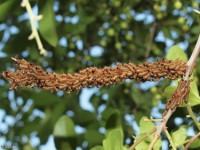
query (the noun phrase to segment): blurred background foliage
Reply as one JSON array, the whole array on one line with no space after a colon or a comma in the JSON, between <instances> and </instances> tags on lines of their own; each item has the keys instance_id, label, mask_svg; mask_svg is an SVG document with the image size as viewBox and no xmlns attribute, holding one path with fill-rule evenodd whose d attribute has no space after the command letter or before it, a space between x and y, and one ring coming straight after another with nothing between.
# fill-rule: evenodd
<instances>
[{"instance_id":1,"label":"blurred background foliage","mask_svg":"<svg viewBox=\"0 0 200 150\"><path fill-rule=\"evenodd\" d=\"M34 13L42 14L43 18L37 25L44 48L48 51L46 58L40 55L35 40L28 41L28 37L31 33L31 28L28 15L25 8L20 7L21 0L1 0L0 5L0 72L9 69L13 70L11 58L17 55L36 64L41 66L48 71L54 71L58 73L72 73L91 66L103 67L112 65L117 62L127 63L128 62L141 63L145 61L153 61L161 57L165 57L167 50L173 45L177 44L190 56L200 31L200 16L193 12L193 9L199 9L200 1L179 1L155 0L151 1L147 0L103 0L99 1L93 0L39 0L30 0ZM138 134L139 120L144 116L151 116L161 119L166 100L163 94L165 87L171 84L169 80L161 80L155 83L147 82L143 83L127 80L126 82L107 87L84 89L77 93L72 93L68 95L62 91L52 94L49 92L37 89L29 89L25 88L15 91L8 91L9 85L10 84L0 76L0 109L1 115L0 126L0 136L5 145L14 145L20 149L37 149L47 142L49 137L53 134L55 144L58 149L89 149L94 146L102 144L102 141L111 129L118 128L123 129L124 135L124 144L130 145L133 141L132 135ZM185 108L178 108L169 121L167 125L170 132L177 129L180 125L185 124L193 131L197 130L193 125L190 119L186 118L187 113ZM196 105L193 109L195 113L199 114L200 105ZM200 68L196 67L195 73L198 80L200 73ZM166 146L167 141L164 135L162 138ZM200 86L198 81L198 90Z\"/></svg>"}]
</instances>

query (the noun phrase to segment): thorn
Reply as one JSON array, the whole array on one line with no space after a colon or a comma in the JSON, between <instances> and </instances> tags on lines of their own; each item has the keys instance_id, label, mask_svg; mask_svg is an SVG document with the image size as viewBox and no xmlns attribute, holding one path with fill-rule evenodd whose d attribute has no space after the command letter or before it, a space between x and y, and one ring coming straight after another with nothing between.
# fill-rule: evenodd
<instances>
[{"instance_id":1,"label":"thorn","mask_svg":"<svg viewBox=\"0 0 200 150\"><path fill-rule=\"evenodd\" d=\"M46 56L47 54L46 50L43 48L39 48L40 50L40 54Z\"/></svg>"},{"instance_id":2,"label":"thorn","mask_svg":"<svg viewBox=\"0 0 200 150\"><path fill-rule=\"evenodd\" d=\"M135 139L136 139L136 137L132 135L132 138Z\"/></svg>"},{"instance_id":3,"label":"thorn","mask_svg":"<svg viewBox=\"0 0 200 150\"><path fill-rule=\"evenodd\" d=\"M21 4L21 7L25 7L26 5L26 4L25 0L23 0Z\"/></svg>"},{"instance_id":4,"label":"thorn","mask_svg":"<svg viewBox=\"0 0 200 150\"><path fill-rule=\"evenodd\" d=\"M33 32L32 32L30 36L29 35L28 40L30 40L34 39L35 36Z\"/></svg>"},{"instance_id":5,"label":"thorn","mask_svg":"<svg viewBox=\"0 0 200 150\"><path fill-rule=\"evenodd\" d=\"M43 18L43 15L37 15L39 16L35 16L35 19L39 21L40 20Z\"/></svg>"},{"instance_id":6,"label":"thorn","mask_svg":"<svg viewBox=\"0 0 200 150\"><path fill-rule=\"evenodd\" d=\"M17 61L17 59L13 57L10 58L15 61L16 63Z\"/></svg>"}]
</instances>

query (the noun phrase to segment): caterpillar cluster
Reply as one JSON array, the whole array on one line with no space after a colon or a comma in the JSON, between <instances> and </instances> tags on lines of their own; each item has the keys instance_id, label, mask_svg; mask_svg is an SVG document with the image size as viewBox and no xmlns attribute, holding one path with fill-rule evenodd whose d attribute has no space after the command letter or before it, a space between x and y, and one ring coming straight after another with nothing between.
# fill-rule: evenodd
<instances>
[{"instance_id":1,"label":"caterpillar cluster","mask_svg":"<svg viewBox=\"0 0 200 150\"><path fill-rule=\"evenodd\" d=\"M3 72L2 74L5 78L11 82L10 90L11 90L27 86L28 87L36 87L53 92L60 90L63 90L69 93L73 91L79 91L81 88L86 87L109 85L114 84L118 82L123 81L126 79L132 79L143 82L146 81L156 81L162 78L167 78L172 80L176 80L184 75L186 70L186 62L178 59L176 60L159 59L158 61L154 62L146 62L142 64L136 65L132 63L123 64L117 63L115 67L106 67L102 68L92 67L79 71L79 73L69 74L70 73L65 74L61 74L51 73L45 72L40 66L36 66L33 64L22 59L11 58L15 61L15 65L19 68L13 72L9 70Z\"/></svg>"},{"instance_id":2,"label":"caterpillar cluster","mask_svg":"<svg viewBox=\"0 0 200 150\"><path fill-rule=\"evenodd\" d=\"M178 83L178 85L175 92L172 94L171 98L167 100L165 111L164 111L163 115L164 117L169 109L173 110L177 108L176 107L180 106L183 102L183 100L186 104L188 101L188 100L190 89L190 80L186 81L182 80Z\"/></svg>"}]
</instances>

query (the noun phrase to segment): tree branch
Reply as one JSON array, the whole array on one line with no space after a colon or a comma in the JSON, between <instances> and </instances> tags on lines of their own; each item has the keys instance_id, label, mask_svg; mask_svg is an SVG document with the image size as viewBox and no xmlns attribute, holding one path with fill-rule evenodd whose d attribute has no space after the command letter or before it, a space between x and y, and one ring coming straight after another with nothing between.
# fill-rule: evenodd
<instances>
[{"instance_id":1,"label":"tree branch","mask_svg":"<svg viewBox=\"0 0 200 150\"><path fill-rule=\"evenodd\" d=\"M190 58L188 62L187 63L187 67L185 75L183 78L184 81L189 82L189 76L191 73L195 64L195 62L200 51L200 35L197 41L196 45ZM175 110L177 106L176 104L175 107L172 109L167 110L167 112L163 119L163 122L159 125L157 127L157 131L155 135L154 134L154 139L152 141L150 145L151 147L149 148L152 148L148 150L151 150L152 149L155 142L158 138L163 130L164 128L165 130L166 124L168 120L171 116ZM179 84L181 83L180 81ZM178 86L177 89L179 86L178 84Z\"/></svg>"},{"instance_id":2,"label":"tree branch","mask_svg":"<svg viewBox=\"0 0 200 150\"><path fill-rule=\"evenodd\" d=\"M130 150L134 150L135 147L146 138L152 134L156 131L156 127L155 127L143 136L135 141L135 143L128 149Z\"/></svg>"},{"instance_id":3,"label":"tree branch","mask_svg":"<svg viewBox=\"0 0 200 150\"><path fill-rule=\"evenodd\" d=\"M32 31L32 32L28 39L31 40L35 38L35 39L37 43L39 51L40 49L40 54L45 55L46 55L46 50L44 49L41 41L37 30L35 25L35 21L38 20L42 19L42 15L36 16L34 15L30 4L29 1L30 0L23 0L22 4L20 5L23 7L25 7L28 13L30 20Z\"/></svg>"},{"instance_id":4,"label":"tree branch","mask_svg":"<svg viewBox=\"0 0 200 150\"><path fill-rule=\"evenodd\" d=\"M186 104L186 105L188 112L190 116L193 120L199 130L200 130L200 124L194 114L191 108L191 106L189 102Z\"/></svg>"},{"instance_id":5,"label":"tree branch","mask_svg":"<svg viewBox=\"0 0 200 150\"><path fill-rule=\"evenodd\" d=\"M200 132L197 134L189 140L188 144L185 146L183 150L187 150L194 141L199 137L200 137Z\"/></svg>"}]
</instances>

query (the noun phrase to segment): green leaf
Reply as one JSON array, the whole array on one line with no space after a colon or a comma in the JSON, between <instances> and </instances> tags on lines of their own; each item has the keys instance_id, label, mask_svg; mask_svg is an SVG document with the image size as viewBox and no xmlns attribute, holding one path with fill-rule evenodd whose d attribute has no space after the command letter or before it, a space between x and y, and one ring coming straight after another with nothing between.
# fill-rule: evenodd
<instances>
[{"instance_id":1,"label":"green leaf","mask_svg":"<svg viewBox=\"0 0 200 150\"><path fill-rule=\"evenodd\" d=\"M116 113L111 114L109 118L107 120L105 125L106 131L106 136L109 135L110 131L114 130L112 129L118 129L116 128L121 129L122 129L121 115L119 111L114 112Z\"/></svg>"},{"instance_id":2,"label":"green leaf","mask_svg":"<svg viewBox=\"0 0 200 150\"><path fill-rule=\"evenodd\" d=\"M117 109L116 109L112 107L107 107L102 113L102 118L106 120L112 115L112 114L117 112Z\"/></svg>"},{"instance_id":3,"label":"green leaf","mask_svg":"<svg viewBox=\"0 0 200 150\"><path fill-rule=\"evenodd\" d=\"M144 149L144 150L148 149L149 143L145 142L145 140L144 140L138 144L135 149L138 150L140 150ZM143 134L140 134L140 135L136 137L136 140L139 138L143 136Z\"/></svg>"},{"instance_id":4,"label":"green leaf","mask_svg":"<svg viewBox=\"0 0 200 150\"><path fill-rule=\"evenodd\" d=\"M118 129L115 129L111 131L108 136L103 142L103 146L105 150L123 150L123 135L122 130Z\"/></svg>"},{"instance_id":5,"label":"green leaf","mask_svg":"<svg viewBox=\"0 0 200 150\"><path fill-rule=\"evenodd\" d=\"M84 134L84 138L88 143L90 147L93 146L97 145L97 144L101 143L104 138L104 135L98 132L98 130L89 130Z\"/></svg>"},{"instance_id":6,"label":"green leaf","mask_svg":"<svg viewBox=\"0 0 200 150\"><path fill-rule=\"evenodd\" d=\"M48 91L41 91L38 93L36 93L32 96L34 104L37 106L46 106L55 105L53 104L58 103L58 97L52 94Z\"/></svg>"},{"instance_id":7,"label":"green leaf","mask_svg":"<svg viewBox=\"0 0 200 150\"><path fill-rule=\"evenodd\" d=\"M14 8L19 1L15 0L6 0L1 3L0 4L0 21L4 20L5 22L5 20L8 16L9 13L10 15L11 11L13 13Z\"/></svg>"},{"instance_id":8,"label":"green leaf","mask_svg":"<svg viewBox=\"0 0 200 150\"><path fill-rule=\"evenodd\" d=\"M197 105L200 104L200 98L197 86L196 80L193 80L190 84L190 88L189 101L191 106Z\"/></svg>"},{"instance_id":9,"label":"green leaf","mask_svg":"<svg viewBox=\"0 0 200 150\"><path fill-rule=\"evenodd\" d=\"M152 130L155 126L152 122L148 122L144 120L149 118L145 117L143 117L140 121L139 125L140 134L136 136L136 140L142 137L147 133ZM149 136L139 144L136 148L136 150L147 149L148 149L148 147L151 142L152 141L155 134L155 133ZM160 149L161 145L161 139L160 139L154 144L153 149L158 150Z\"/></svg>"},{"instance_id":10,"label":"green leaf","mask_svg":"<svg viewBox=\"0 0 200 150\"><path fill-rule=\"evenodd\" d=\"M152 122L148 122L144 120L149 118L145 117L142 117L139 124L140 124L139 129L140 133L146 133L153 129L155 126Z\"/></svg>"},{"instance_id":11,"label":"green leaf","mask_svg":"<svg viewBox=\"0 0 200 150\"><path fill-rule=\"evenodd\" d=\"M61 116L58 121L57 121L55 126L54 128L53 135L57 137L71 137L75 136L74 123L71 118L70 118L67 116Z\"/></svg>"},{"instance_id":12,"label":"green leaf","mask_svg":"<svg viewBox=\"0 0 200 150\"><path fill-rule=\"evenodd\" d=\"M196 139L190 146L189 148L200 148L200 139Z\"/></svg>"},{"instance_id":13,"label":"green leaf","mask_svg":"<svg viewBox=\"0 0 200 150\"><path fill-rule=\"evenodd\" d=\"M97 116L94 112L86 111L88 110L83 110L80 108L76 110L75 113L74 121L78 124L83 125L81 126L85 126L89 124L90 123L95 121Z\"/></svg>"},{"instance_id":14,"label":"green leaf","mask_svg":"<svg viewBox=\"0 0 200 150\"><path fill-rule=\"evenodd\" d=\"M177 86L169 86L165 88L164 93L165 96L168 100L171 96L175 91Z\"/></svg>"},{"instance_id":15,"label":"green leaf","mask_svg":"<svg viewBox=\"0 0 200 150\"><path fill-rule=\"evenodd\" d=\"M170 60L181 59L181 60L185 60L186 62L187 58L187 57L183 50L177 45L176 45L174 46L173 46L168 50L166 58Z\"/></svg>"},{"instance_id":16,"label":"green leaf","mask_svg":"<svg viewBox=\"0 0 200 150\"><path fill-rule=\"evenodd\" d=\"M175 145L178 145L183 144L183 143L185 140L187 136L186 131L187 133L186 127L184 126L180 126L178 130L174 132L173 132L171 136L173 141Z\"/></svg>"},{"instance_id":17,"label":"green leaf","mask_svg":"<svg viewBox=\"0 0 200 150\"><path fill-rule=\"evenodd\" d=\"M106 150L102 147L104 146L96 146L91 149L89 150Z\"/></svg>"},{"instance_id":18,"label":"green leaf","mask_svg":"<svg viewBox=\"0 0 200 150\"><path fill-rule=\"evenodd\" d=\"M53 6L54 0L45 1L41 0L43 1L39 1L39 13L44 16L43 17L39 22L39 30L42 36L48 43L54 47L58 46L57 45L58 39L56 31L55 18L54 9L53 11Z\"/></svg>"}]
</instances>

